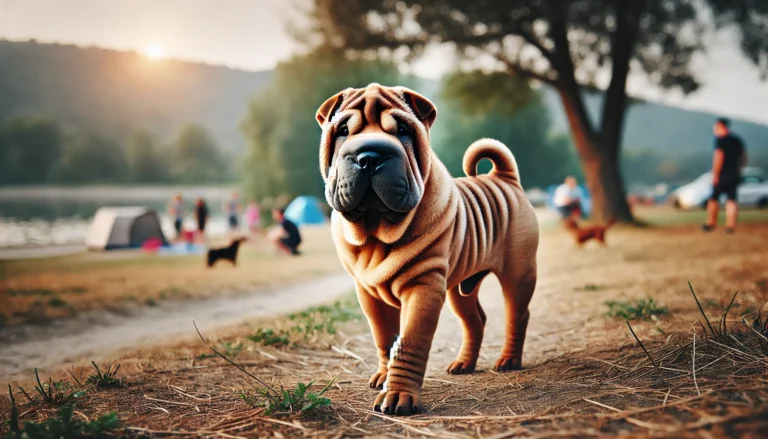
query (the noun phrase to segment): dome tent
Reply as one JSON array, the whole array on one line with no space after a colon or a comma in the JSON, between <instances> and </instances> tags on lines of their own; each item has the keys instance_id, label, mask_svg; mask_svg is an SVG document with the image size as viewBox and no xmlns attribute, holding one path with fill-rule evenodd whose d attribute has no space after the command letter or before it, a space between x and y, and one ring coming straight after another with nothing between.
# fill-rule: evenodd
<instances>
[{"instance_id":1,"label":"dome tent","mask_svg":"<svg viewBox=\"0 0 768 439\"><path fill-rule=\"evenodd\" d=\"M156 212L152 209L144 207L102 207L96 213L91 223L86 239L86 247L90 250L98 251L141 247L143 243L152 238L159 240L162 245L167 245L167 241L164 235Z\"/></svg>"},{"instance_id":2,"label":"dome tent","mask_svg":"<svg viewBox=\"0 0 768 439\"><path fill-rule=\"evenodd\" d=\"M292 201L285 209L285 217L296 224L298 226L303 225L322 224L326 222L326 218L323 212L320 204L321 202L318 198L310 196L299 196Z\"/></svg>"}]
</instances>

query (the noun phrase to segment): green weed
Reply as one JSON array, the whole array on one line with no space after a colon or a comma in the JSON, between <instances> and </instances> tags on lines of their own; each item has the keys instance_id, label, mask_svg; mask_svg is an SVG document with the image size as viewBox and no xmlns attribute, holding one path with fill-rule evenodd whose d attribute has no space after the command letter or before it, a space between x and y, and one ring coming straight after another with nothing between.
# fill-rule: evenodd
<instances>
[{"instance_id":1,"label":"green weed","mask_svg":"<svg viewBox=\"0 0 768 439\"><path fill-rule=\"evenodd\" d=\"M289 333L282 331L276 332L271 329L265 330L259 327L255 333L246 337L247 339L267 346L272 345L286 345L290 344Z\"/></svg>"},{"instance_id":2,"label":"green weed","mask_svg":"<svg viewBox=\"0 0 768 439\"><path fill-rule=\"evenodd\" d=\"M280 390L274 393L267 389L259 389L255 395L242 391L236 393L238 397L248 404L254 407L265 407L265 415L286 415L307 413L317 409L331 405L331 400L322 396L336 380L334 379L318 392L313 392L309 391L314 381L307 384L301 382L297 383L295 387L287 390L281 386Z\"/></svg>"},{"instance_id":3,"label":"green weed","mask_svg":"<svg viewBox=\"0 0 768 439\"><path fill-rule=\"evenodd\" d=\"M152 298L148 298L145 300L145 304L148 306L152 307L157 306L157 302L153 299Z\"/></svg>"},{"instance_id":4,"label":"green weed","mask_svg":"<svg viewBox=\"0 0 768 439\"><path fill-rule=\"evenodd\" d=\"M95 374L90 374L86 381L86 382L100 388L113 387L123 385L122 379L116 377L120 367L119 363L114 370L112 368L113 364L111 363L107 365L104 372L101 371L96 363L92 361L92 364L96 372Z\"/></svg>"},{"instance_id":5,"label":"green weed","mask_svg":"<svg viewBox=\"0 0 768 439\"><path fill-rule=\"evenodd\" d=\"M576 291L597 291L601 289L601 287L597 285L593 284L585 284L584 286L575 288Z\"/></svg>"},{"instance_id":6,"label":"green weed","mask_svg":"<svg viewBox=\"0 0 768 439\"><path fill-rule=\"evenodd\" d=\"M216 354L210 354L204 353L194 357L199 360L211 358L216 357Z\"/></svg>"},{"instance_id":7,"label":"green weed","mask_svg":"<svg viewBox=\"0 0 768 439\"><path fill-rule=\"evenodd\" d=\"M322 396L336 380L336 376L322 389L318 392L308 391L314 382L306 383L298 382L292 389L287 390L281 385L279 391L260 378L249 372L213 347L206 341L193 321L196 330L203 343L216 354L261 385L262 387L256 390L255 394L243 392L237 392L238 396L247 403L253 406L264 406L266 415L279 414L301 414L331 405L331 400Z\"/></svg>"},{"instance_id":8,"label":"green weed","mask_svg":"<svg viewBox=\"0 0 768 439\"><path fill-rule=\"evenodd\" d=\"M68 404L61 407L57 416L51 417L39 422L26 421L20 426L18 410L10 384L9 389L11 405L11 411L9 423L9 430L5 437L7 439L66 439L99 438L107 437L105 433L112 433L110 437L116 437L121 425L121 421L115 413L109 413L92 420L84 421L73 416L74 408L72 404Z\"/></svg>"},{"instance_id":9,"label":"green weed","mask_svg":"<svg viewBox=\"0 0 768 439\"><path fill-rule=\"evenodd\" d=\"M44 402L53 405L62 405L82 396L87 392L76 389L69 383L62 381L54 381L49 377L48 383L44 383L40 380L38 371L35 367L35 375L37 383L33 388ZM23 388L19 387L19 390L28 398L30 402L35 402L35 399L30 396Z\"/></svg>"},{"instance_id":10,"label":"green weed","mask_svg":"<svg viewBox=\"0 0 768 439\"><path fill-rule=\"evenodd\" d=\"M252 341L266 345L288 345L293 343L297 340L306 341L316 335L323 334L336 334L340 323L361 319L362 315L356 300L353 296L352 298L342 301L338 301L331 305L314 306L300 312L288 314L288 319L294 324L288 328L278 330L258 328L255 333L247 338Z\"/></svg>"},{"instance_id":11,"label":"green weed","mask_svg":"<svg viewBox=\"0 0 768 439\"><path fill-rule=\"evenodd\" d=\"M68 306L69 304L65 301L57 296L55 296L48 301L48 305L55 308L62 308Z\"/></svg>"},{"instance_id":12,"label":"green weed","mask_svg":"<svg viewBox=\"0 0 768 439\"><path fill-rule=\"evenodd\" d=\"M240 343L236 345L230 342L227 342L222 345L224 349L225 354L229 357L236 357L242 350L244 346Z\"/></svg>"},{"instance_id":13,"label":"green weed","mask_svg":"<svg viewBox=\"0 0 768 439\"><path fill-rule=\"evenodd\" d=\"M668 314L667 308L656 303L651 297L647 299L640 299L633 302L621 301L606 301L605 303L608 308L607 316L615 318L620 318L625 320L650 319L654 316Z\"/></svg>"}]
</instances>

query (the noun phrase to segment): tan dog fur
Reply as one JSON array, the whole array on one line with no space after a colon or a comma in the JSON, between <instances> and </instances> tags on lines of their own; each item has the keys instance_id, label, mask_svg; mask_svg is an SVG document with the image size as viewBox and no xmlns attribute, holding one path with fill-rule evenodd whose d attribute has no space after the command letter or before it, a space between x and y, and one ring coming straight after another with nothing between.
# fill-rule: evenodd
<instances>
[{"instance_id":1,"label":"tan dog fur","mask_svg":"<svg viewBox=\"0 0 768 439\"><path fill-rule=\"evenodd\" d=\"M453 179L430 147L429 130L436 117L436 109L428 99L404 87L391 88L373 84L363 89L347 89L327 100L317 112L317 120L323 130L320 151L320 166L327 189L336 179L335 158L345 143L358 136L374 133L396 136L398 120L413 130L413 141L403 143L408 159L409 179L421 189L421 201L399 222L394 224L382 219L376 224L364 221L351 222L335 210L331 218L332 233L338 255L344 267L356 280L357 297L368 320L378 352L379 367L370 380L370 387L382 389L373 407L385 413L406 415L422 411L421 390L430 349L445 297L463 325L463 340L459 354L448 367L450 374L472 373L476 366L486 318L478 300L479 285L486 274L494 273L500 281L505 299L506 341L493 369L500 371L520 369L525 335L529 317L528 306L536 285L536 258L539 236L537 217L522 188L516 163L510 151L501 143L491 139L480 139L469 147L464 156L464 169L468 177ZM482 158L490 159L495 166L488 175L477 175L476 166ZM349 133L342 142L336 134L341 123L345 123Z\"/></svg>"}]
</instances>

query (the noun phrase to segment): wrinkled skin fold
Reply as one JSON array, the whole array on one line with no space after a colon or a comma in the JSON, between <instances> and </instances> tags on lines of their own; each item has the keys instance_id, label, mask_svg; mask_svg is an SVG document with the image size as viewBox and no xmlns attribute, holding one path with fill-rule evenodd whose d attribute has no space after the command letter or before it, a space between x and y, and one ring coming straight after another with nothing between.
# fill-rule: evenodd
<instances>
[{"instance_id":1,"label":"wrinkled skin fold","mask_svg":"<svg viewBox=\"0 0 768 439\"><path fill-rule=\"evenodd\" d=\"M505 343L493 369L503 371L521 368L524 339L529 316L528 306L536 285L536 257L539 235L537 219L520 183L519 171L510 150L493 139L481 139L469 146L464 158L465 178L453 179L430 148L429 131L438 113L431 101L407 88L371 84L365 88L344 90L326 101L315 114L323 130L319 156L327 203L334 209L331 218L332 234L340 261L355 280L358 300L369 322L380 361L368 384L380 391L373 404L375 410L391 415L410 415L425 411L420 394L429 354L441 310L446 300L462 324L463 341L457 358L446 369L453 374L472 373L476 367L486 319L477 294L483 279L491 272L499 278L505 299ZM489 175L476 175L477 162L489 158L495 166Z\"/></svg>"}]
</instances>

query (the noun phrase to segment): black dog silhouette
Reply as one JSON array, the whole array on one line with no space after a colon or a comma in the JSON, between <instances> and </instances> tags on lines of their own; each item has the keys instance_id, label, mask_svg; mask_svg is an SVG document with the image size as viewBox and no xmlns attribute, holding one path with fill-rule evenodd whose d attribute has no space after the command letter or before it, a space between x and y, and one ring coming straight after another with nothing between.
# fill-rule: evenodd
<instances>
[{"instance_id":1,"label":"black dog silhouette","mask_svg":"<svg viewBox=\"0 0 768 439\"><path fill-rule=\"evenodd\" d=\"M213 248L208 250L207 257L207 265L210 269L218 260L227 260L231 262L233 266L236 266L236 260L240 245L242 242L246 241L246 238L242 237L232 241L229 246L221 248Z\"/></svg>"}]
</instances>

